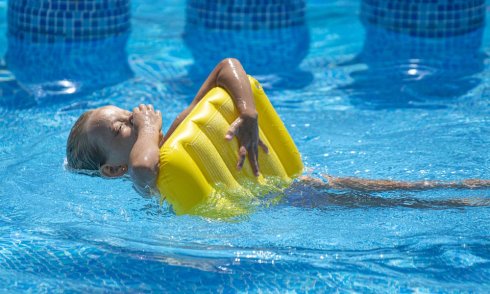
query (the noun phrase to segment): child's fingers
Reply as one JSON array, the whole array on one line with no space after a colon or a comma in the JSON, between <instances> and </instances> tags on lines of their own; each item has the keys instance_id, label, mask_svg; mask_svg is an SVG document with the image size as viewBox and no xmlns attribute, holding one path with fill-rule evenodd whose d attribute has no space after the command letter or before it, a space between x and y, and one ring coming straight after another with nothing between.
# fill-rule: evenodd
<instances>
[{"instance_id":1,"label":"child's fingers","mask_svg":"<svg viewBox=\"0 0 490 294\"><path fill-rule=\"evenodd\" d=\"M231 124L229 129L225 135L225 139L229 141L230 140L235 136L237 135L240 123L242 122L241 118L238 118Z\"/></svg>"},{"instance_id":2,"label":"child's fingers","mask_svg":"<svg viewBox=\"0 0 490 294\"><path fill-rule=\"evenodd\" d=\"M241 146L239 152L239 160L237 165L237 169L240 170L242 169L245 159L247 155L247 151L245 147L246 146Z\"/></svg>"},{"instance_id":3,"label":"child's fingers","mask_svg":"<svg viewBox=\"0 0 490 294\"><path fill-rule=\"evenodd\" d=\"M254 148L253 147L252 152L250 152L248 157L254 174L256 176L260 175L259 174L259 168L257 155L256 148Z\"/></svg>"},{"instance_id":4,"label":"child's fingers","mask_svg":"<svg viewBox=\"0 0 490 294\"><path fill-rule=\"evenodd\" d=\"M258 144L263 150L266 154L269 154L269 149L267 145L261 140L259 138Z\"/></svg>"},{"instance_id":5,"label":"child's fingers","mask_svg":"<svg viewBox=\"0 0 490 294\"><path fill-rule=\"evenodd\" d=\"M233 139L231 138L233 138L235 134L234 130L233 130L230 128L225 135L225 139L229 141Z\"/></svg>"},{"instance_id":6,"label":"child's fingers","mask_svg":"<svg viewBox=\"0 0 490 294\"><path fill-rule=\"evenodd\" d=\"M237 124L234 122L230 127L226 134L225 135L225 139L229 141L233 139L233 138L237 133L238 127L237 129Z\"/></svg>"},{"instance_id":7,"label":"child's fingers","mask_svg":"<svg viewBox=\"0 0 490 294\"><path fill-rule=\"evenodd\" d=\"M148 105L142 104L141 104L137 107L133 108L133 113L139 113L144 112L142 113L148 114L152 112L153 112L158 115L161 116L161 112L158 110L155 111L155 110L152 104L146 104Z\"/></svg>"}]
</instances>

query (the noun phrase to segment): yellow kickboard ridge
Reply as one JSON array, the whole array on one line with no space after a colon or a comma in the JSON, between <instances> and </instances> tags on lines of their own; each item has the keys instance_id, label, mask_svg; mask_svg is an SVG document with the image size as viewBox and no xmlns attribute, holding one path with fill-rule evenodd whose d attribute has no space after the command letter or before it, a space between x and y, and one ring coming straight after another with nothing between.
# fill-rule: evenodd
<instances>
[{"instance_id":1,"label":"yellow kickboard ridge","mask_svg":"<svg viewBox=\"0 0 490 294\"><path fill-rule=\"evenodd\" d=\"M267 155L259 146L259 158L260 176L255 178L248 159L240 172L236 168L239 148L237 138L227 142L224 137L231 124L239 114L230 96L224 89L217 87L210 90L181 123L160 149L160 168L157 180L157 186L163 198L169 202L176 214L189 214L215 218L226 218L245 214L249 212L258 196L280 191L289 185L293 179L302 173L303 165L299 152L287 130L257 80L249 76L259 117L259 136L270 149Z\"/></svg>"}]
</instances>

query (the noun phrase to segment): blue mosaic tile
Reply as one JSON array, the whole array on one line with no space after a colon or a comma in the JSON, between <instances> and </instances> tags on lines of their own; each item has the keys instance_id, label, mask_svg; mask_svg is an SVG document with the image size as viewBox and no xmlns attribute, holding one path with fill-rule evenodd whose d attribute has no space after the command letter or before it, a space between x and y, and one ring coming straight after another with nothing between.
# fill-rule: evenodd
<instances>
[{"instance_id":1,"label":"blue mosaic tile","mask_svg":"<svg viewBox=\"0 0 490 294\"><path fill-rule=\"evenodd\" d=\"M197 0L189 0L187 3L186 20L188 24L209 29L226 30L244 30L273 29L304 25L305 21L305 7L306 5L304 0L244 0L240 1L228 0L209 1Z\"/></svg>"},{"instance_id":2,"label":"blue mosaic tile","mask_svg":"<svg viewBox=\"0 0 490 294\"><path fill-rule=\"evenodd\" d=\"M8 1L8 34L16 37L20 39L37 43L51 43L60 41L71 42L75 41L101 39L112 36L116 36L128 32L130 28L130 0L81 0L77 1L65 0L17 0L19 1Z\"/></svg>"},{"instance_id":3,"label":"blue mosaic tile","mask_svg":"<svg viewBox=\"0 0 490 294\"><path fill-rule=\"evenodd\" d=\"M46 94L42 89L47 88L59 88L64 82L74 86L78 92L85 92L120 82L130 77L132 73L127 61L127 55L125 50L130 28L130 0L16 0L8 2L8 48L6 56L6 61L9 69L15 76L17 81L36 96L42 96Z\"/></svg>"},{"instance_id":4,"label":"blue mosaic tile","mask_svg":"<svg viewBox=\"0 0 490 294\"><path fill-rule=\"evenodd\" d=\"M251 74L257 75L290 72L297 70L301 62L308 52L309 48L309 33L305 21L305 12L306 4L304 0L219 0L215 1L189 0L187 4L184 40L195 60L194 70L207 73L222 59L228 57L238 58Z\"/></svg>"},{"instance_id":5,"label":"blue mosaic tile","mask_svg":"<svg viewBox=\"0 0 490 294\"><path fill-rule=\"evenodd\" d=\"M442 38L460 35L475 31L483 27L485 19L485 0L377 0L362 0L361 7L361 20L364 24L377 26L389 30L414 36L430 38Z\"/></svg>"},{"instance_id":6,"label":"blue mosaic tile","mask_svg":"<svg viewBox=\"0 0 490 294\"><path fill-rule=\"evenodd\" d=\"M31 89L32 94L42 96L46 93L41 92L44 86L50 87L65 82L76 84L77 92L89 92L93 90L118 83L127 79L133 75L128 63L127 54L125 49L129 33L125 33L114 37L84 42L69 42L35 43L17 38L12 36L8 36L8 47L5 59L9 69L15 76L17 81L27 89Z\"/></svg>"}]
</instances>

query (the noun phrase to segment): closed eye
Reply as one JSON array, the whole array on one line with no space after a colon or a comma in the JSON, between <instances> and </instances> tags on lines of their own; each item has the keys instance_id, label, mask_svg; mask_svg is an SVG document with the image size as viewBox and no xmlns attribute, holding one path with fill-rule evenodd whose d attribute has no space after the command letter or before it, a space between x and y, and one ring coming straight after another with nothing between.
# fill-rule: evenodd
<instances>
[{"instance_id":1,"label":"closed eye","mask_svg":"<svg viewBox=\"0 0 490 294\"><path fill-rule=\"evenodd\" d=\"M120 133L122 129L123 125L124 124L120 123L119 124L115 130L114 133L115 133L114 136L118 136Z\"/></svg>"}]
</instances>

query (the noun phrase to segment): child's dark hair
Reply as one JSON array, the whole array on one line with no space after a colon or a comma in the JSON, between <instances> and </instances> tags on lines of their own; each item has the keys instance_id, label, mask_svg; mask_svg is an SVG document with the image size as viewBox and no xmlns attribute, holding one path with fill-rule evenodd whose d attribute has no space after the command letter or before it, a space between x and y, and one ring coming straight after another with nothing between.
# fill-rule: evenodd
<instances>
[{"instance_id":1,"label":"child's dark hair","mask_svg":"<svg viewBox=\"0 0 490 294\"><path fill-rule=\"evenodd\" d=\"M86 125L89 118L93 111L88 111L80 116L72 128L69 135L66 148L66 154L68 167L77 170L98 170L106 161L106 156L99 146L90 141L86 129Z\"/></svg>"}]
</instances>

